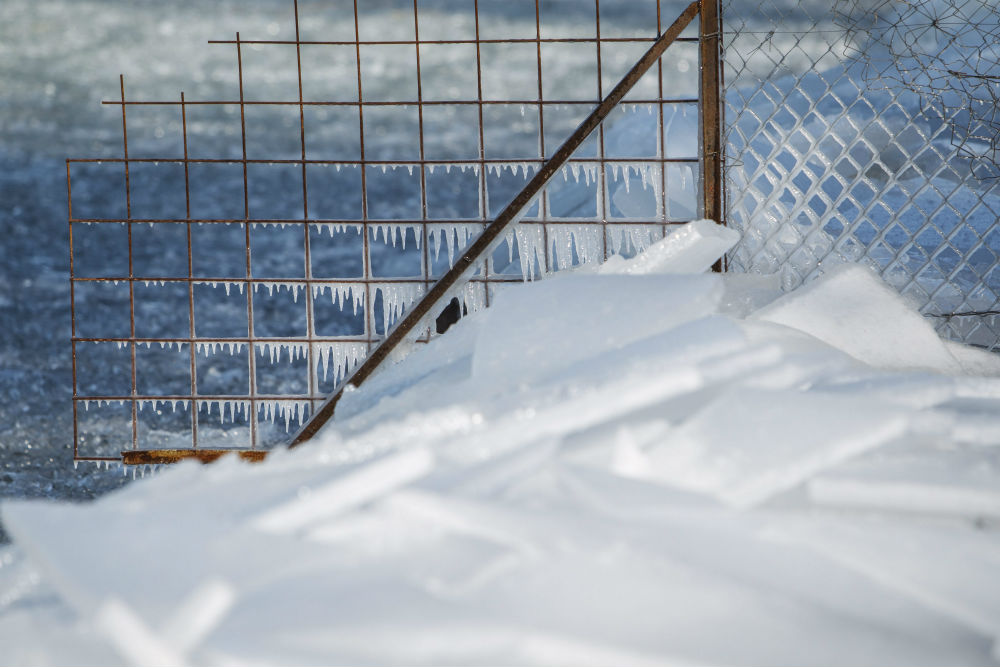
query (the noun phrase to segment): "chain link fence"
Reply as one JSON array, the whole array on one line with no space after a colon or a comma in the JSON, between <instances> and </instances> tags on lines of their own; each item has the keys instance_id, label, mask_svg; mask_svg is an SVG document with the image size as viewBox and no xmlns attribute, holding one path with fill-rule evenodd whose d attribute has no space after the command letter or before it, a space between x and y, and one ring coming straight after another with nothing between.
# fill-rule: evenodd
<instances>
[{"instance_id":1,"label":"chain link fence","mask_svg":"<svg viewBox=\"0 0 1000 667\"><path fill-rule=\"evenodd\" d=\"M729 224L743 231L743 240L729 258L729 270L780 274L784 286L791 289L831 265L847 261L868 263L936 324L943 336L993 350L1000 349L1000 168L997 163L998 25L998 9L986 0L837 0L831 13L830 3L811 0L769 0L755 4L724 0L723 21L726 205Z\"/></svg>"}]
</instances>

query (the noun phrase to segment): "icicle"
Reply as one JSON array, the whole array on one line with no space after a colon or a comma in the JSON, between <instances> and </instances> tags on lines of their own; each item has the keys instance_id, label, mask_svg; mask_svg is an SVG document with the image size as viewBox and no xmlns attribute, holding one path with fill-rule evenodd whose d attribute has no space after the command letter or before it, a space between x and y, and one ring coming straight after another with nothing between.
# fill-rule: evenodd
<instances>
[{"instance_id":1,"label":"icicle","mask_svg":"<svg viewBox=\"0 0 1000 667\"><path fill-rule=\"evenodd\" d=\"M321 369L324 382L328 378L331 367L333 372L332 377L335 384L339 384L351 371L361 361L366 357L368 349L366 343L358 342L329 342L329 343L315 343L315 358L317 362L317 374Z\"/></svg>"},{"instance_id":2,"label":"icicle","mask_svg":"<svg viewBox=\"0 0 1000 667\"><path fill-rule=\"evenodd\" d=\"M625 231L622 225L607 225L606 227L608 235L612 254L617 255L621 254Z\"/></svg>"},{"instance_id":3,"label":"icicle","mask_svg":"<svg viewBox=\"0 0 1000 667\"><path fill-rule=\"evenodd\" d=\"M536 272L540 257L544 256L544 231L542 225L535 225L517 224L515 228L515 232L522 273L523 281L533 280Z\"/></svg>"},{"instance_id":4,"label":"icicle","mask_svg":"<svg viewBox=\"0 0 1000 667\"><path fill-rule=\"evenodd\" d=\"M434 261L438 260L440 252L440 241L439 234L440 230L433 226L429 226L428 232L430 240L433 242L434 254Z\"/></svg>"},{"instance_id":5,"label":"icicle","mask_svg":"<svg viewBox=\"0 0 1000 667\"><path fill-rule=\"evenodd\" d=\"M346 308L349 300L353 300L353 314L357 314L359 307L363 306L365 293L361 286L350 283L334 283L317 286L314 286L315 296L319 296L328 289L330 290L331 303L336 306L342 311Z\"/></svg>"},{"instance_id":6,"label":"icicle","mask_svg":"<svg viewBox=\"0 0 1000 667\"><path fill-rule=\"evenodd\" d=\"M585 264L604 261L604 232L603 225L587 224L589 225L581 225L575 236L575 242L577 249L577 253L581 263Z\"/></svg>"},{"instance_id":7,"label":"icicle","mask_svg":"<svg viewBox=\"0 0 1000 667\"><path fill-rule=\"evenodd\" d=\"M388 332L391 325L398 320L407 307L424 294L424 284L415 282L411 283L391 283L378 285L374 288L382 294L383 332Z\"/></svg>"},{"instance_id":8,"label":"icicle","mask_svg":"<svg viewBox=\"0 0 1000 667\"><path fill-rule=\"evenodd\" d=\"M410 304L417 300L424 292L424 283L388 283L375 286L375 290L382 293L382 332L388 332L391 325L396 322Z\"/></svg>"},{"instance_id":9,"label":"icicle","mask_svg":"<svg viewBox=\"0 0 1000 667\"><path fill-rule=\"evenodd\" d=\"M309 405L308 401L276 400L261 402L258 409L264 413L264 420L274 423L279 419L283 419L285 423L285 429L287 433L290 429L290 424L293 419L299 423L303 422Z\"/></svg>"},{"instance_id":10,"label":"icicle","mask_svg":"<svg viewBox=\"0 0 1000 667\"><path fill-rule=\"evenodd\" d=\"M433 245L435 262L439 259L442 236L447 250L449 267L454 265L456 252L464 249L469 243L471 239L477 236L482 231L483 227L481 223L438 223L428 224L428 234Z\"/></svg>"},{"instance_id":11,"label":"icicle","mask_svg":"<svg viewBox=\"0 0 1000 667\"><path fill-rule=\"evenodd\" d=\"M640 253L650 246L650 242L654 235L658 233L660 229L658 225L629 225L630 240L635 251Z\"/></svg>"},{"instance_id":12,"label":"icicle","mask_svg":"<svg viewBox=\"0 0 1000 667\"><path fill-rule=\"evenodd\" d=\"M465 285L463 292L463 301L466 308L469 313L477 312L485 308L485 286L480 283L470 282Z\"/></svg>"},{"instance_id":13,"label":"icicle","mask_svg":"<svg viewBox=\"0 0 1000 667\"><path fill-rule=\"evenodd\" d=\"M554 225L549 230L548 236L549 238L548 257L550 266L554 266L559 270L565 269L572 265L572 254L573 238L572 231L568 225Z\"/></svg>"}]
</instances>

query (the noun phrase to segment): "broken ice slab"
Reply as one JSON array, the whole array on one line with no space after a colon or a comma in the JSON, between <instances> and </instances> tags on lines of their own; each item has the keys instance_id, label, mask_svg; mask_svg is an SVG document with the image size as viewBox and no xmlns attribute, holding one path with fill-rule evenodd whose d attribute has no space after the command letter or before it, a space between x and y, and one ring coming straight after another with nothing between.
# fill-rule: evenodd
<instances>
[{"instance_id":1,"label":"broken ice slab","mask_svg":"<svg viewBox=\"0 0 1000 667\"><path fill-rule=\"evenodd\" d=\"M712 313L723 291L718 276L704 275L661 276L580 275L538 283L528 288L513 289L502 293L485 313L489 323L480 332L473 360L473 377L490 383L525 383L587 359L591 359L639 340Z\"/></svg>"},{"instance_id":2,"label":"broken ice slab","mask_svg":"<svg viewBox=\"0 0 1000 667\"><path fill-rule=\"evenodd\" d=\"M817 504L834 507L936 515L955 515L974 519L982 517L1000 518L1000 454L993 447L953 446L943 449L910 447L874 460L860 460L848 463L810 481L808 488L810 499Z\"/></svg>"},{"instance_id":3,"label":"broken ice slab","mask_svg":"<svg viewBox=\"0 0 1000 667\"><path fill-rule=\"evenodd\" d=\"M682 425L651 442L639 442L648 459L648 467L641 476L713 496L736 508L749 508L796 486L822 471L853 456L899 438L907 432L908 414L890 405L867 399L799 392L734 389L711 402Z\"/></svg>"},{"instance_id":4,"label":"broken ice slab","mask_svg":"<svg viewBox=\"0 0 1000 667\"><path fill-rule=\"evenodd\" d=\"M740 234L735 230L724 227L710 220L698 220L681 226L634 258L627 260L617 256L610 258L597 272L604 274L662 274L701 273L706 271L740 240Z\"/></svg>"},{"instance_id":5,"label":"broken ice slab","mask_svg":"<svg viewBox=\"0 0 1000 667\"><path fill-rule=\"evenodd\" d=\"M1000 377L1000 354L993 353L976 347L945 339L944 345L956 359L966 375L993 377Z\"/></svg>"},{"instance_id":6,"label":"broken ice slab","mask_svg":"<svg viewBox=\"0 0 1000 667\"><path fill-rule=\"evenodd\" d=\"M993 532L978 530L969 524L946 522L903 522L885 519L856 520L811 516L785 520L768 530L766 536L770 539L802 545L872 580L881 587L900 593L921 605L990 638L996 639L1000 628L1000 547Z\"/></svg>"},{"instance_id":7,"label":"broken ice slab","mask_svg":"<svg viewBox=\"0 0 1000 667\"><path fill-rule=\"evenodd\" d=\"M720 307L720 312L736 317L745 318L751 313L769 304L782 295L780 274L770 274L766 275L735 273L725 273L723 276L725 291Z\"/></svg>"},{"instance_id":8,"label":"broken ice slab","mask_svg":"<svg viewBox=\"0 0 1000 667\"><path fill-rule=\"evenodd\" d=\"M947 373L962 373L961 367L926 319L909 307L901 297L869 270L859 265L843 265L752 314L752 318L777 323L803 331L879 369L927 369Z\"/></svg>"},{"instance_id":9,"label":"broken ice slab","mask_svg":"<svg viewBox=\"0 0 1000 667\"><path fill-rule=\"evenodd\" d=\"M413 449L399 453L394 453L361 466L305 493L300 493L293 499L269 508L252 519L250 524L256 529L271 533L293 533L306 526L342 513L381 496L427 474L433 467L435 457L426 449Z\"/></svg>"}]
</instances>

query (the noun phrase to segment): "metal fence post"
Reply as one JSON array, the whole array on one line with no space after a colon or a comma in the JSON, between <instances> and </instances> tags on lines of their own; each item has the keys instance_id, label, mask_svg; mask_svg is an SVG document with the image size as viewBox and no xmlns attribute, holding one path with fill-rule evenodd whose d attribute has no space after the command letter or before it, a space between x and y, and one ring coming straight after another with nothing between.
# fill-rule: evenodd
<instances>
[{"instance_id":1,"label":"metal fence post","mask_svg":"<svg viewBox=\"0 0 1000 667\"><path fill-rule=\"evenodd\" d=\"M724 216L722 207L721 128L720 88L721 80L720 37L721 27L720 0L701 0L701 13L699 25L700 97L699 113L702 155L701 159L702 205L702 216L724 224Z\"/></svg>"}]
</instances>

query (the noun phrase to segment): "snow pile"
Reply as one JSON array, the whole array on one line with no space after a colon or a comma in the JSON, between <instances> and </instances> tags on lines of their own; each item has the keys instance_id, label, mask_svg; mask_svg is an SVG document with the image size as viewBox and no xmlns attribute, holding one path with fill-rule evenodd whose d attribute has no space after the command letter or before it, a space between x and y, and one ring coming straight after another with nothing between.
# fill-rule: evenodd
<instances>
[{"instance_id":1,"label":"snow pile","mask_svg":"<svg viewBox=\"0 0 1000 667\"><path fill-rule=\"evenodd\" d=\"M2 509L15 546L0 553L0 641L6 661L24 664L803 664L995 664L1000 658L1000 382L1000 362L988 354L944 344L901 301L862 268L840 268L785 296L767 278L674 272L709 265L735 241L728 231L703 221L674 234L637 257L506 290L493 304L343 398L334 421L307 447L275 453L261 466L225 461L206 467L186 463L89 506L13 502Z\"/></svg>"}]
</instances>

